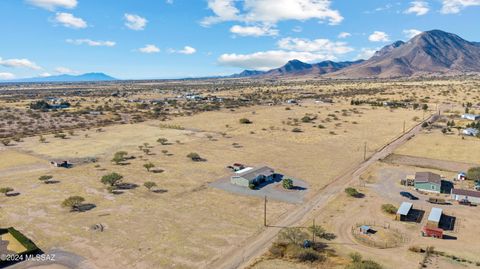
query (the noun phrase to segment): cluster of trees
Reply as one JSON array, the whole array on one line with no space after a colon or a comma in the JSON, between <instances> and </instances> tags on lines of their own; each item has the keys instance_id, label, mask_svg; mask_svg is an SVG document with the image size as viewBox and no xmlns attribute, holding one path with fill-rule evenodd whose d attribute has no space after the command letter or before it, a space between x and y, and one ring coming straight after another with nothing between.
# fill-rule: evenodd
<instances>
[{"instance_id":1,"label":"cluster of trees","mask_svg":"<svg viewBox=\"0 0 480 269\"><path fill-rule=\"evenodd\" d=\"M276 241L270 248L269 253L276 258L281 258L294 259L301 262L321 262L326 260L326 257L323 252L325 248L323 243L315 241L315 238L322 240L334 240L335 235L327 232L323 227L316 225L312 225L305 231L304 229L296 227L285 228L281 230Z\"/></svg>"}]
</instances>

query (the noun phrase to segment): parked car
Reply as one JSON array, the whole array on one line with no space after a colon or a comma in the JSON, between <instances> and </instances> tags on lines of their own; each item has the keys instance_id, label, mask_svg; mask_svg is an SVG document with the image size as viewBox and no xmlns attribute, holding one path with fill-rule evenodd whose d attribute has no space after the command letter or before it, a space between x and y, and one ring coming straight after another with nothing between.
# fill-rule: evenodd
<instances>
[{"instance_id":1,"label":"parked car","mask_svg":"<svg viewBox=\"0 0 480 269\"><path fill-rule=\"evenodd\" d=\"M400 191L400 195L407 198L411 200L418 200L418 197L417 197L412 194L411 193L402 191L401 193Z\"/></svg>"},{"instance_id":2,"label":"parked car","mask_svg":"<svg viewBox=\"0 0 480 269\"><path fill-rule=\"evenodd\" d=\"M460 205L472 206L472 204L469 200L465 199L461 199L463 200L459 200L458 203Z\"/></svg>"}]
</instances>

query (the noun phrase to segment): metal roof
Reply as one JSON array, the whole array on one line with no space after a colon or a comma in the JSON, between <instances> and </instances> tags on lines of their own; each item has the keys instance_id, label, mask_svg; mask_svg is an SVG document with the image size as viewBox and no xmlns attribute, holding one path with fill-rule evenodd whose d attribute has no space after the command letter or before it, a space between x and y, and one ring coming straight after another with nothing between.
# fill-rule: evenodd
<instances>
[{"instance_id":1,"label":"metal roof","mask_svg":"<svg viewBox=\"0 0 480 269\"><path fill-rule=\"evenodd\" d=\"M236 171L235 174L241 174L249 171L253 169L253 167L246 167L246 168Z\"/></svg>"},{"instance_id":2,"label":"metal roof","mask_svg":"<svg viewBox=\"0 0 480 269\"><path fill-rule=\"evenodd\" d=\"M402 203L399 208L397 212L397 214L407 216L409 212L413 206L413 204L408 202L402 202Z\"/></svg>"},{"instance_id":3,"label":"metal roof","mask_svg":"<svg viewBox=\"0 0 480 269\"><path fill-rule=\"evenodd\" d=\"M440 208L432 208L432 209L429 215L428 220L429 221L436 222L440 222L440 219L442 215L443 210Z\"/></svg>"},{"instance_id":4,"label":"metal roof","mask_svg":"<svg viewBox=\"0 0 480 269\"><path fill-rule=\"evenodd\" d=\"M461 195L469 197L475 197L480 198L480 192L478 191L469 190L459 189L452 189L452 194L459 195Z\"/></svg>"},{"instance_id":5,"label":"metal roof","mask_svg":"<svg viewBox=\"0 0 480 269\"><path fill-rule=\"evenodd\" d=\"M441 184L441 179L440 175L434 173L428 172L417 172L415 175L415 182L419 183L421 182L430 183Z\"/></svg>"},{"instance_id":6,"label":"metal roof","mask_svg":"<svg viewBox=\"0 0 480 269\"><path fill-rule=\"evenodd\" d=\"M240 177L250 180L254 179L259 176L262 175L267 177L272 175L273 173L274 175L274 171L272 168L265 166L259 166L261 167L256 167L247 171L240 173L236 174L235 177Z\"/></svg>"}]
</instances>

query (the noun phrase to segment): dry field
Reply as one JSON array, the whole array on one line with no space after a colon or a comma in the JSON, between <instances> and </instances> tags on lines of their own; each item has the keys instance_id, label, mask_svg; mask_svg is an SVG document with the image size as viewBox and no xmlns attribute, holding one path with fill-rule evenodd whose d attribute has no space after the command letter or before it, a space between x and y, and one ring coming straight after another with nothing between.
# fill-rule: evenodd
<instances>
[{"instance_id":1,"label":"dry field","mask_svg":"<svg viewBox=\"0 0 480 269\"><path fill-rule=\"evenodd\" d=\"M480 140L475 137L466 137L462 140L462 136L456 135L458 134L446 135L442 134L438 129L433 131L426 131L415 137L408 143L399 148L395 153L406 155L457 162L474 163L480 163Z\"/></svg>"},{"instance_id":2,"label":"dry field","mask_svg":"<svg viewBox=\"0 0 480 269\"><path fill-rule=\"evenodd\" d=\"M80 129L63 139L44 134L47 143L41 143L38 137L28 137L7 147L0 146L0 187L10 186L22 194L15 197L0 196L0 226L14 226L30 238L44 251L63 250L85 257L92 268L209 268L209 264L231 249L256 236L263 230L263 199L236 195L208 187L209 183L230 173L225 167L235 162L251 165L266 164L285 174L304 180L310 187L306 200L336 177L363 160L366 142L367 156L402 133L404 124L407 129L419 123L420 119L443 105L453 114L463 113L461 104L467 100L479 103L478 80L459 81L437 80L439 81L355 82L288 83L267 85L239 84L232 90L231 85L218 83L199 85L197 90L223 97L248 96L254 99L267 95L266 101L300 97L304 93L313 93L319 96L334 97L334 105L305 100L299 105L252 106L200 113L190 116L169 117L166 121L150 120L140 123L102 127L103 131ZM415 268L423 256L407 251L410 244L433 245L444 251L453 243L459 256L475 260L475 253L466 240L475 237L474 231L466 228L476 226L480 219L468 216L470 208L460 208L456 214L461 220L458 240L452 241L420 238L418 225L393 225L410 236L408 243L398 248L381 250L357 244L350 236L350 228L360 220L392 221L390 217L381 212L380 205L390 201L369 187L360 189L367 196L360 200L348 198L343 194L329 203L326 210L313 213L317 222L338 236L331 246L343 257L357 250L366 258L377 260L388 268L396 268L400 265ZM477 148L477 140L468 138L464 140L455 135L442 135L438 129L418 136L398 150L399 154L477 163L480 159L471 149ZM406 99L429 104L430 111L424 114L422 110L349 105L352 99L375 101L401 101ZM99 178L111 172L121 173L126 181L140 186L117 195L109 193ZM97 207L85 212L73 214L59 204L71 195L79 195ZM296 205L277 202L268 202L268 220L273 223ZM52 159L82 160L86 158L97 158L98 162L78 165L70 169L53 168L47 164ZM275 260L263 260L253 268L310 268L300 264ZM176 89L167 93L157 92L153 93L135 92L117 101L126 104L129 98L154 98L176 96ZM108 95L99 97L68 97L81 102L80 108L94 108L109 100ZM136 157L124 165L115 165L110 161L116 151L125 151ZM145 181L155 181L164 192L150 192L142 186ZM207 162L194 162L185 157L190 152L198 152ZM142 165L151 161L163 173L149 173ZM43 175L52 175L58 184L45 184L37 179ZM25 110L26 101L2 105ZM137 147L146 143L152 147L148 156ZM378 183L376 172L370 171L368 183ZM90 226L101 223L105 228L104 232L93 231ZM446 151L440 150L442 144L465 150ZM170 145L161 145L156 142L158 138L167 138ZM253 124L239 124L240 118L248 118ZM342 267L348 261L340 259L333 266ZM301 121L306 115L311 120Z\"/></svg>"},{"instance_id":3,"label":"dry field","mask_svg":"<svg viewBox=\"0 0 480 269\"><path fill-rule=\"evenodd\" d=\"M208 112L189 117L179 117L167 122L151 121L142 123L105 127L103 132L89 131L77 131L66 140L45 135L47 143L40 143L37 137L25 138L23 142L3 149L4 154L9 154L16 166L25 166L31 162L25 155L35 160L41 159L46 163L51 159L78 159L88 157L97 157L99 162L80 165L70 169L46 167L41 170L18 169L17 173L0 174L0 186L10 186L22 194L16 197L0 197L0 224L14 226L31 238L42 250L59 249L66 250L87 258L90 264L99 268L135 267L134 268L208 268L208 264L227 250L261 231L263 223L263 204L259 198L239 196L207 187L207 183L228 174L225 166L237 161L253 165L265 164L310 183L312 195L335 176L363 159L363 145L367 142L368 154L400 134L405 120L408 127L418 123L411 119L422 112L412 110L360 107L354 113L351 106L345 104L323 105L307 102L301 106L292 106L289 111L283 106L264 106L245 108L234 111ZM102 176L113 171L123 174L125 182L138 184L139 187L118 195L110 194L100 182ZM81 213L70 213L59 204L70 195L80 195L86 198L86 202L97 205L94 209ZM269 202L268 219L273 222L295 205ZM110 161L114 152L124 150L137 157L126 165L114 165ZM168 192L160 193L148 192L142 185L146 181L153 181ZM149 161L165 171L158 174L148 173L142 165ZM308 114L319 116L311 123L287 124ZM189 152L197 152L208 161L195 163L185 157ZM59 184L44 184L36 179L43 175L52 175ZM151 155L146 155L137 148L145 142L152 146ZM103 224L106 228L104 232L95 232L89 228L95 224ZM163 146L155 141L161 137L167 138L172 144ZM184 129L160 128L160 124L178 125ZM245 117L254 122L246 126L239 123L239 119ZM293 127L302 129L301 133L292 132ZM325 125L325 129L317 128L319 124ZM232 143L238 143L241 147L233 147Z\"/></svg>"}]
</instances>

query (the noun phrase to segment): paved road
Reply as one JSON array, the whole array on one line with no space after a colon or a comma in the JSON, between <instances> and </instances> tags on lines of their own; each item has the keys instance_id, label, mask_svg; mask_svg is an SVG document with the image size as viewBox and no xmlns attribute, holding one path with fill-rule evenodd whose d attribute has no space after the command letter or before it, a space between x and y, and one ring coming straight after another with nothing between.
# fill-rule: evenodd
<instances>
[{"instance_id":1,"label":"paved road","mask_svg":"<svg viewBox=\"0 0 480 269\"><path fill-rule=\"evenodd\" d=\"M307 221L310 211L319 210L326 206L330 200L342 192L344 188L356 180L359 180L359 176L370 166L379 160L385 158L395 150L421 131L421 123L395 139L380 149L368 159L342 175L336 178L329 184L319 191L313 198L303 205L295 209L278 222L266 228L254 238L243 245L228 252L223 254L221 258L211 263L207 268L219 268L223 269L244 268L256 258L266 252L268 248L275 239L281 227L287 227L297 225ZM436 121L438 116L434 114L425 121Z\"/></svg>"}]
</instances>

